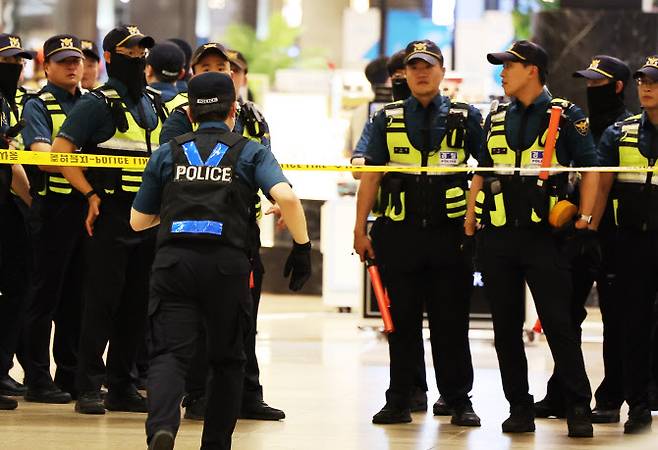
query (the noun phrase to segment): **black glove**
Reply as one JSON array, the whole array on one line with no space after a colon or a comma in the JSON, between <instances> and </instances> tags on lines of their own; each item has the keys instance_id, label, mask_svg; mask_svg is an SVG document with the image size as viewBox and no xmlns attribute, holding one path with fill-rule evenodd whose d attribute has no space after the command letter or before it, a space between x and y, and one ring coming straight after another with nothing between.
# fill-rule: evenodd
<instances>
[{"instance_id":1,"label":"black glove","mask_svg":"<svg viewBox=\"0 0 658 450\"><path fill-rule=\"evenodd\" d=\"M304 244L299 244L293 241L293 247L285 263L283 276L286 278L292 273L289 285L289 289L293 291L299 291L311 276L312 269L311 262L311 243L310 241Z\"/></svg>"}]
</instances>

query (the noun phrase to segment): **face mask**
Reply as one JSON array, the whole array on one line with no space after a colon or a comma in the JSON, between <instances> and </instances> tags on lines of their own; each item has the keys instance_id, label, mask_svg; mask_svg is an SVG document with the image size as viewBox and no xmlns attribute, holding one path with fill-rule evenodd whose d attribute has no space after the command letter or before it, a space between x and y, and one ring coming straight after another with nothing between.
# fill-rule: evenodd
<instances>
[{"instance_id":1,"label":"face mask","mask_svg":"<svg viewBox=\"0 0 658 450\"><path fill-rule=\"evenodd\" d=\"M142 95L146 84L144 72L146 62L144 57L134 58L112 52L111 63L107 65L107 71L109 76L115 78L123 83L127 87L129 95L134 101L138 101Z\"/></svg>"},{"instance_id":2,"label":"face mask","mask_svg":"<svg viewBox=\"0 0 658 450\"><path fill-rule=\"evenodd\" d=\"M15 96L17 89L18 82L22 69L22 65L18 64L4 63L0 63L0 92L10 104L15 104Z\"/></svg>"},{"instance_id":3,"label":"face mask","mask_svg":"<svg viewBox=\"0 0 658 450\"><path fill-rule=\"evenodd\" d=\"M614 82L602 86L590 87L587 88L587 96L590 127L592 132L595 137L600 136L606 128L614 122L620 114L624 107L623 98L615 92L616 84Z\"/></svg>"},{"instance_id":4,"label":"face mask","mask_svg":"<svg viewBox=\"0 0 658 450\"><path fill-rule=\"evenodd\" d=\"M404 100L411 96L411 92L407 82L406 78L397 78L392 80L392 93L394 101Z\"/></svg>"}]
</instances>

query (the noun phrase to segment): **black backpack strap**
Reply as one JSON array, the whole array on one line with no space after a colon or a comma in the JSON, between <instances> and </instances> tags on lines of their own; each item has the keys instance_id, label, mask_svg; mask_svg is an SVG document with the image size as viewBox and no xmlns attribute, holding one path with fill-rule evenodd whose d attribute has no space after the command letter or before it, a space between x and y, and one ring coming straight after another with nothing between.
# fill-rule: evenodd
<instances>
[{"instance_id":1,"label":"black backpack strap","mask_svg":"<svg viewBox=\"0 0 658 450\"><path fill-rule=\"evenodd\" d=\"M168 115L165 107L162 98L161 92L147 85L146 90L147 95L151 98L157 114L161 122L165 123L164 122L167 118Z\"/></svg>"},{"instance_id":2,"label":"black backpack strap","mask_svg":"<svg viewBox=\"0 0 658 450\"><path fill-rule=\"evenodd\" d=\"M462 102L451 102L448 114L446 118L446 133L448 146L452 148L463 148L464 146L466 134L466 122L469 112L469 105Z\"/></svg>"},{"instance_id":3,"label":"black backpack strap","mask_svg":"<svg viewBox=\"0 0 658 450\"><path fill-rule=\"evenodd\" d=\"M173 138L172 141L173 142L178 145L181 146L185 143L194 140L196 136L194 132L190 132Z\"/></svg>"}]
</instances>

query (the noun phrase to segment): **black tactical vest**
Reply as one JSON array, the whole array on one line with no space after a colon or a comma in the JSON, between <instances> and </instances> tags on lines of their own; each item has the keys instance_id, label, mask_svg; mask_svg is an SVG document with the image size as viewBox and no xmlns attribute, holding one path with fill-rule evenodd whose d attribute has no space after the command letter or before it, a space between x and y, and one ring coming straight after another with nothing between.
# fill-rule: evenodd
<instances>
[{"instance_id":1,"label":"black tactical vest","mask_svg":"<svg viewBox=\"0 0 658 450\"><path fill-rule=\"evenodd\" d=\"M210 129L203 129L174 138L170 143L173 163L172 179L164 186L161 210L161 223L158 234L158 247L170 241L201 240L248 250L250 246L250 233L253 214L253 200L256 190L248 185L236 172L237 162L242 151L248 140L235 133Z\"/></svg>"}]
</instances>

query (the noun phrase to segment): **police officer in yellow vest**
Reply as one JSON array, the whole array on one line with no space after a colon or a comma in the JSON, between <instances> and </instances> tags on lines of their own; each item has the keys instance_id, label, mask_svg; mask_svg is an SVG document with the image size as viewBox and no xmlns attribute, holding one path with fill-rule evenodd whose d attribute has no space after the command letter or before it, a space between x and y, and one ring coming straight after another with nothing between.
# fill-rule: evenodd
<instances>
[{"instance_id":1,"label":"police officer in yellow vest","mask_svg":"<svg viewBox=\"0 0 658 450\"><path fill-rule=\"evenodd\" d=\"M530 287L556 366L556 374L566 392L569 437L592 437L590 401L591 392L584 364L578 335L570 318L571 276L567 259L547 223L548 210L552 204L568 195L568 178L566 173L550 176L547 189L537 188L537 172L520 172L512 167L535 168L541 166L548 122L548 112L553 104L563 107L563 118L552 166L590 166L598 164L595 149L583 112L568 101L551 97L544 87L548 66L548 55L540 46L528 41L517 41L506 52L487 54L489 63L503 65L502 84L506 94L514 99L510 104L494 105L485 123L486 143L477 159L480 166L497 168L495 173L474 175L465 232L472 236L476 228L476 212L482 228L479 234L478 257L486 295L491 305L496 345L504 391L510 406L510 416L502 425L503 431L513 433L535 431L533 397L528 393L527 366L522 338L524 315L524 279ZM590 224L596 195L598 176L594 172L582 174L580 213L574 227L585 235Z\"/></svg>"},{"instance_id":2,"label":"police officer in yellow vest","mask_svg":"<svg viewBox=\"0 0 658 450\"><path fill-rule=\"evenodd\" d=\"M82 243L84 235L85 200L53 166L26 167L30 178L32 201L29 221L34 250L34 269L28 301L28 309L24 335L26 400L47 403L68 403L75 394L75 376L80 323L81 293L80 267L82 267ZM21 134L27 150L48 152L66 117L81 96L79 85L82 75L84 58L79 38L71 35L57 35L48 39L43 46L45 71L48 83L41 91L26 102L23 114L26 124ZM53 354L57 368L54 383L50 373L50 339L53 320L56 324L53 346Z\"/></svg>"},{"instance_id":3,"label":"police officer in yellow vest","mask_svg":"<svg viewBox=\"0 0 658 450\"><path fill-rule=\"evenodd\" d=\"M65 178L87 199L88 207L84 225L89 236L85 240L85 263L82 269L84 307L80 341L76 386L79 393L76 410L85 414L105 414L104 410L146 412L145 399L139 395L130 375L138 342L143 338L148 294L148 276L154 252L154 235L147 233L135 233L129 226L130 207L142 181L142 170L132 169L91 168L85 171L78 167L60 168ZM112 30L104 37L103 46L109 79L106 84L82 97L68 115L53 144L52 151L73 153L78 147L84 153L148 157L157 146L160 122L153 98L145 93L144 75L146 49L154 46L154 39L143 35L135 25L123 25ZM106 374L102 358L108 339L110 343L107 359L107 383L109 392L102 404L100 388Z\"/></svg>"},{"instance_id":4,"label":"police officer in yellow vest","mask_svg":"<svg viewBox=\"0 0 658 450\"><path fill-rule=\"evenodd\" d=\"M28 285L28 240L22 215L17 204L12 197L11 191L18 192L26 204L30 203L27 178L21 165L0 164L0 290L2 294L0 304L0 410L16 409L17 401L4 395L23 395L25 388L9 376L17 346L24 311L25 295ZM17 123L15 99L18 82L22 71L24 59L31 59L32 55L23 49L20 37L11 34L1 33L0 38L0 148L5 149L13 147L20 127Z\"/></svg>"},{"instance_id":5,"label":"police officer in yellow vest","mask_svg":"<svg viewBox=\"0 0 658 450\"><path fill-rule=\"evenodd\" d=\"M405 100L387 105L373 119L371 138L364 155L367 165L442 167L447 170L441 173L411 172L363 173L357 199L357 214L354 235L354 247L361 259L376 258L391 301L391 310L395 331L389 335L390 363L390 386L386 393L386 404L373 418L373 423L382 424L411 422L410 403L420 351L416 340L422 326L423 305L428 312L436 380L440 394L452 410L451 424L463 426L480 426L480 420L473 410L468 394L472 388L473 372L468 339L469 303L472 284L472 267L467 254L461 250L466 203L467 179L465 172L450 172L451 168L466 166L466 160L480 148L483 140L480 113L472 106L454 102L440 95L439 86L444 76L443 57L439 48L431 40L412 41L406 48L405 68L406 78L412 95ZM373 208L380 216L373 226L369 239L366 228L367 218Z\"/></svg>"},{"instance_id":6,"label":"police officer in yellow vest","mask_svg":"<svg viewBox=\"0 0 658 450\"><path fill-rule=\"evenodd\" d=\"M617 174L605 173L601 175L602 192L609 191L611 187L616 222L618 227L617 245L618 259L622 262L618 269L618 283L620 291L624 293L623 319L623 362L624 396L629 406L629 415L624 427L624 433L638 433L650 430L652 421L649 399L649 386L651 378L651 331L654 317L652 311L657 292L655 281L658 273L657 259L658 253L658 178L654 172L622 172ZM634 75L638 85L638 96L644 112L616 123L605 131L599 144L599 155L603 166L637 167L644 168L653 167L658 159L658 56L649 56L645 63Z\"/></svg>"}]
</instances>

